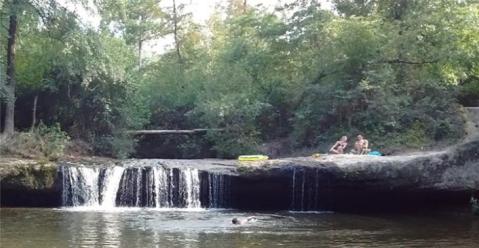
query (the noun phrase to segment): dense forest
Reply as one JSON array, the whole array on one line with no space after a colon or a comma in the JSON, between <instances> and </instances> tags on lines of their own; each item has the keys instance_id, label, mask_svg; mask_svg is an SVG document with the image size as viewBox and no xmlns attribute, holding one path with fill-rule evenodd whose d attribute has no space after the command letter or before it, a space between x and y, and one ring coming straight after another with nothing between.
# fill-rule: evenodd
<instances>
[{"instance_id":1,"label":"dense forest","mask_svg":"<svg viewBox=\"0 0 479 248\"><path fill-rule=\"evenodd\" d=\"M73 152L118 157L127 157L142 152L135 148L142 136L130 134L128 130L151 129L211 129L199 135L169 135L143 140L165 157L232 157L242 154L259 152L282 156L306 149L319 149L323 151L342 135L354 136L359 133L366 135L374 148L384 150L429 148L453 142L463 135L462 106L479 105L479 0L332 0L333 9L321 7L321 1L309 0L289 1L272 9L243 0L226 0L217 7L206 23L197 23L185 5L174 0L66 0L61 2L52 0L2 0L0 14L0 94L1 152L26 156L40 155L53 158L61 156L65 148ZM65 7L65 2L94 9L100 21L98 26L89 24L83 17ZM151 42L169 38L173 43L160 53L152 53Z\"/></svg>"}]
</instances>

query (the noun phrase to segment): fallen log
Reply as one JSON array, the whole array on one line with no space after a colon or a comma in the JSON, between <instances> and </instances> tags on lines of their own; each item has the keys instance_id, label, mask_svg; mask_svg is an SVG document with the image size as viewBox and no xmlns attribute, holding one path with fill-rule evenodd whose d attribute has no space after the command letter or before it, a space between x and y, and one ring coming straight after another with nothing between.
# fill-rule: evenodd
<instances>
[{"instance_id":1,"label":"fallen log","mask_svg":"<svg viewBox=\"0 0 479 248\"><path fill-rule=\"evenodd\" d=\"M201 133L205 133L208 131L223 131L223 129L191 129L189 130L128 130L127 133L130 134L136 135L151 134L160 134L158 135L165 134L190 134Z\"/></svg>"}]
</instances>

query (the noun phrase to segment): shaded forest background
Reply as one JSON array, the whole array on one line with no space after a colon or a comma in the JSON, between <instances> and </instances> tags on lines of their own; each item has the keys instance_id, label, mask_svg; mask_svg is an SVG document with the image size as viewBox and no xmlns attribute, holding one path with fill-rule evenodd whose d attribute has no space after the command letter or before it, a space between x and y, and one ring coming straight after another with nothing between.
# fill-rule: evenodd
<instances>
[{"instance_id":1,"label":"shaded forest background","mask_svg":"<svg viewBox=\"0 0 479 248\"><path fill-rule=\"evenodd\" d=\"M31 156L61 157L65 148L72 153L120 157L132 156L178 158L223 157L229 158L242 154L261 152L274 156L298 155L302 151L323 151L341 135L365 134L374 148L389 152L411 149L425 149L454 142L463 135L462 105L479 106L479 2L470 0L333 0L334 10L323 10L317 1L298 0L271 11L261 6L253 6L244 0L229 0L217 8L206 24L196 24L183 5L170 0L169 7L162 7L157 0L105 0L89 1L71 0L72 4L87 5L93 3L102 20L97 28L84 23L81 17L51 0L2 0L0 22L0 79L2 152ZM210 131L203 135L176 135L150 136L137 143L141 136L131 136L125 131L141 129L192 129L196 128L222 129ZM163 54L151 56L145 56L145 43L165 37L172 37L174 42Z\"/></svg>"}]
</instances>

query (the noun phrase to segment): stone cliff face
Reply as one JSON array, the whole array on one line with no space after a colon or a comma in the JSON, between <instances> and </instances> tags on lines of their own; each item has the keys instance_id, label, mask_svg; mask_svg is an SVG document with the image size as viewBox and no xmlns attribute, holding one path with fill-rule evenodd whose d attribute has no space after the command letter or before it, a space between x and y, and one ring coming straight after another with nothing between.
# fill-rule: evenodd
<instances>
[{"instance_id":1,"label":"stone cliff face","mask_svg":"<svg viewBox=\"0 0 479 248\"><path fill-rule=\"evenodd\" d=\"M180 168L191 167L211 173L230 175L231 181L228 191L231 195L231 207L245 209L337 210L376 209L415 207L422 204L466 203L471 194L477 194L479 190L479 135L477 122L471 120L468 124L468 136L462 143L442 151L383 157L346 155L327 155L317 158L292 158L242 164L232 160L153 160L157 165ZM102 161L97 160L40 164L34 161L0 159L1 199L2 206L61 206L62 176L59 169L62 165L103 167L115 165L140 167L151 166L152 160ZM468 110L472 116L469 120L478 119L479 111L476 107Z\"/></svg>"},{"instance_id":2,"label":"stone cliff face","mask_svg":"<svg viewBox=\"0 0 479 248\"><path fill-rule=\"evenodd\" d=\"M2 159L0 162L0 198L2 206L56 206L60 205L61 186L58 180L58 168L57 164L51 163L47 163L43 164L32 160Z\"/></svg>"},{"instance_id":3,"label":"stone cliff face","mask_svg":"<svg viewBox=\"0 0 479 248\"><path fill-rule=\"evenodd\" d=\"M241 169L238 178L238 189L233 189L240 199L254 198L253 204L241 200L235 204L240 207L271 208L271 201L276 206L295 208L302 210L312 210L319 199L320 209L345 210L352 208L392 207L396 205L403 208L408 200L412 206L417 204L459 202L466 203L470 194L479 191L479 139L459 145L446 151L402 156L380 157L346 155L326 156L317 159L309 158L299 158L270 161ZM302 199L297 199L300 193ZM297 192L295 197L292 192ZM302 206L295 207L298 203Z\"/></svg>"}]
</instances>

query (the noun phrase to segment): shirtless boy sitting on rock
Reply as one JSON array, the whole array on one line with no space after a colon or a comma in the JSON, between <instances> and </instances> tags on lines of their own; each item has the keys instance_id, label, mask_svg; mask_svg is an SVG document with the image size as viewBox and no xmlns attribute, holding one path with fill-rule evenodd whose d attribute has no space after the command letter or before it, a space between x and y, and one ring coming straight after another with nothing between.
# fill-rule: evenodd
<instances>
[{"instance_id":1,"label":"shirtless boy sitting on rock","mask_svg":"<svg viewBox=\"0 0 479 248\"><path fill-rule=\"evenodd\" d=\"M344 153L348 143L347 142L347 136L342 136L339 141L338 141L330 148L329 153L334 154L342 154Z\"/></svg>"},{"instance_id":2,"label":"shirtless boy sitting on rock","mask_svg":"<svg viewBox=\"0 0 479 248\"><path fill-rule=\"evenodd\" d=\"M352 151L353 154L364 155L371 151L370 150L369 147L368 149L369 144L368 140L363 138L363 136L358 134L357 139L354 145L354 149Z\"/></svg>"}]
</instances>

